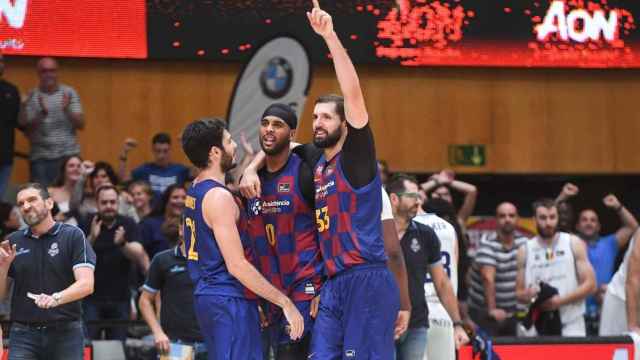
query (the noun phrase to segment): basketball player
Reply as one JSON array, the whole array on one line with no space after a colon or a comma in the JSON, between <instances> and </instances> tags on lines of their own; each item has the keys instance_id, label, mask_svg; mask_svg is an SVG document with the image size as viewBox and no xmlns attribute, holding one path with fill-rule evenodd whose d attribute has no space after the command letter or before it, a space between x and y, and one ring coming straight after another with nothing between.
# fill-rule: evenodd
<instances>
[{"instance_id":1,"label":"basketball player","mask_svg":"<svg viewBox=\"0 0 640 360\"><path fill-rule=\"evenodd\" d=\"M290 325L290 338L298 340L304 331L304 320L293 302L269 283L251 264L251 250L246 232L246 221L233 196L224 186L225 173L233 167L236 145L225 128L225 123L218 119L204 119L189 123L182 134L183 150L192 163L201 170L189 189L184 210L185 222L184 233L187 252L187 264L194 286L194 304L200 327L204 336L210 360L225 359L263 359L260 337L258 309L254 293L280 307Z\"/></svg>"},{"instance_id":2,"label":"basketball player","mask_svg":"<svg viewBox=\"0 0 640 360\"><path fill-rule=\"evenodd\" d=\"M433 307L439 306L443 308L447 323L454 331L445 333L450 337L445 339L438 339L453 344L455 340L455 347L451 352L455 360L455 349L468 342L468 338L463 328L458 308L457 299L448 276L450 276L451 255L457 256L456 252L441 251L440 242L433 228L451 226L443 220L435 221L431 218L436 215L420 215L421 220L428 222L430 226L414 221L419 205L418 183L415 179L406 175L400 174L393 177L386 187L389 192L394 215L407 267L412 306L412 314L409 329L406 335L397 346L399 360L423 360L428 343L435 339L431 338L427 341L427 332L429 316ZM430 277L429 290L436 290L430 294L438 300L437 304L427 303L425 296L425 285L428 273ZM444 355L449 353L449 349L444 348L441 343L435 359L445 359ZM455 245L455 237L447 243ZM448 245L446 250L450 250Z\"/></svg>"},{"instance_id":3,"label":"basketball player","mask_svg":"<svg viewBox=\"0 0 640 360\"><path fill-rule=\"evenodd\" d=\"M317 237L314 206L313 170L297 155L290 152L290 143L294 139L297 126L297 116L292 108L284 104L273 104L266 109L261 120L259 134L260 145L266 156L265 166L258 172L262 186L262 193L260 199L254 199L250 210L249 233L254 243L258 258L257 266L264 276L281 291L292 299L304 318L305 331L301 340L293 342L286 332L287 323L278 308L267 305L265 313L269 326L264 330L267 340L267 349L273 347L276 359L281 360L307 359L313 321L316 314L322 280L323 264Z\"/></svg>"},{"instance_id":4,"label":"basketball player","mask_svg":"<svg viewBox=\"0 0 640 360\"><path fill-rule=\"evenodd\" d=\"M623 262L609 284L604 298L599 331L599 336L620 336L627 332L636 332L640 337L640 275L640 239L640 231L636 231L627 250Z\"/></svg>"},{"instance_id":5,"label":"basketball player","mask_svg":"<svg viewBox=\"0 0 640 360\"><path fill-rule=\"evenodd\" d=\"M534 202L533 207L536 224L539 235L527 241L525 245L519 248L517 255L516 296L521 303L530 304L532 299L538 294L540 281L545 282L558 290L558 295L553 296L543 304L542 311L559 311L563 336L586 336L586 331L584 315L586 310L585 299L596 290L594 272L588 260L586 247L583 241L573 235L557 231L558 221L558 212L556 203L551 199L544 199Z\"/></svg>"},{"instance_id":6,"label":"basketball player","mask_svg":"<svg viewBox=\"0 0 640 360\"><path fill-rule=\"evenodd\" d=\"M331 54L343 97L335 95L323 96L316 100L313 115L314 143L293 149L314 167L315 199L315 219L326 272L329 278L323 286L318 314L313 330L310 359L362 358L391 360L394 355L394 337L406 331L409 318L410 302L408 298L406 272L400 247L397 242L384 241L381 222L382 186L378 173L373 135L368 123L368 115L356 71L346 51L334 31L331 16L320 8L318 1L314 0L314 7L307 15L313 30L324 38ZM241 186L246 194L259 193L259 183L254 177L254 168L250 165ZM387 267L387 260L396 281Z\"/></svg>"},{"instance_id":7,"label":"basketball player","mask_svg":"<svg viewBox=\"0 0 640 360\"><path fill-rule=\"evenodd\" d=\"M458 261L459 257L458 242L458 236L453 224L457 225L457 216L454 208L450 203L442 199L431 198L424 205L425 214L416 216L414 221L428 226L434 230L440 242L441 258L441 263L450 282L454 293L458 293ZM427 273L427 280L424 285L424 290L429 310L429 321L427 350L424 359L451 360L456 360L456 345L454 334L459 328L459 326L454 327L454 322L438 296L432 275ZM457 309L462 310L459 303ZM446 220L446 213L450 220Z\"/></svg>"}]
</instances>

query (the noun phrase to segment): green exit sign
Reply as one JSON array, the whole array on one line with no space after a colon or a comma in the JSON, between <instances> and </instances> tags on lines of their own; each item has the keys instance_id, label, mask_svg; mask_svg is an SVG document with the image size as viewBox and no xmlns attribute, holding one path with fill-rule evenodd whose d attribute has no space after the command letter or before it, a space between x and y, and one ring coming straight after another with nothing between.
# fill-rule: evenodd
<instances>
[{"instance_id":1,"label":"green exit sign","mask_svg":"<svg viewBox=\"0 0 640 360\"><path fill-rule=\"evenodd\" d=\"M449 145L449 164L452 166L475 166L480 167L486 165L486 149L485 145Z\"/></svg>"}]
</instances>

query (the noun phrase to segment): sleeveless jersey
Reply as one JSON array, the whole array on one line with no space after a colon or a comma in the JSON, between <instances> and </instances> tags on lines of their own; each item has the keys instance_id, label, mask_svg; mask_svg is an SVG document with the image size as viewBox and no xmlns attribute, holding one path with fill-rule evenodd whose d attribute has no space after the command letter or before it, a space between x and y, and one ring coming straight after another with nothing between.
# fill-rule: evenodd
<instances>
[{"instance_id":1,"label":"sleeveless jersey","mask_svg":"<svg viewBox=\"0 0 640 360\"><path fill-rule=\"evenodd\" d=\"M223 185L213 180L205 180L191 186L188 190L185 202L184 217L184 228L185 248L187 252L187 266L194 285L194 295L218 295L256 299L255 295L251 293L236 279L230 274L227 268L212 229L205 222L202 210L203 199L208 192L219 187L227 190ZM245 254L248 261L253 262L253 253L246 227L246 215L240 210L240 218L237 224Z\"/></svg>"},{"instance_id":2,"label":"sleeveless jersey","mask_svg":"<svg viewBox=\"0 0 640 360\"><path fill-rule=\"evenodd\" d=\"M382 203L380 179L378 173L372 181L360 189L353 189L346 178L341 165L341 152L328 161L323 154L314 170L315 196L315 216L321 250L327 275L331 277L360 264L366 264L385 263L387 259L384 248L382 233L382 225L380 220Z\"/></svg>"},{"instance_id":3,"label":"sleeveless jersey","mask_svg":"<svg viewBox=\"0 0 640 360\"><path fill-rule=\"evenodd\" d=\"M626 301L626 292L625 288L626 280L628 269L628 264L630 255L637 241L638 236L634 236L631 241L625 254L623 261L608 286L608 290L614 295L623 300Z\"/></svg>"},{"instance_id":4,"label":"sleeveless jersey","mask_svg":"<svg viewBox=\"0 0 640 360\"><path fill-rule=\"evenodd\" d=\"M559 232L556 243L549 248L541 244L539 236L537 236L526 242L525 285L527 287L537 285L539 281L543 281L556 288L561 297L575 290L578 286L578 280L574 255L571 245L571 235L563 232ZM584 315L586 308L584 299L579 302L565 305L559 309L560 317L563 324L568 323Z\"/></svg>"},{"instance_id":5,"label":"sleeveless jersey","mask_svg":"<svg viewBox=\"0 0 640 360\"><path fill-rule=\"evenodd\" d=\"M424 286L426 299L429 310L429 323L427 349L425 353L425 359L456 360L453 322L443 305L441 304L429 273L427 273L427 280ZM457 294L458 282L457 236L454 227L446 221L434 214L427 214L416 215L413 220L428 226L432 228L436 234L440 242L441 248L441 261L444 269L450 280L455 294Z\"/></svg>"},{"instance_id":6,"label":"sleeveless jersey","mask_svg":"<svg viewBox=\"0 0 640 360\"><path fill-rule=\"evenodd\" d=\"M318 295L321 285L323 266L317 236L314 210L310 208L303 196L297 180L302 160L295 154L291 154L287 163L279 175L269 179L261 174L262 194L260 199L251 199L249 213L249 233L255 246L258 268L271 283L295 301L309 300Z\"/></svg>"}]
</instances>

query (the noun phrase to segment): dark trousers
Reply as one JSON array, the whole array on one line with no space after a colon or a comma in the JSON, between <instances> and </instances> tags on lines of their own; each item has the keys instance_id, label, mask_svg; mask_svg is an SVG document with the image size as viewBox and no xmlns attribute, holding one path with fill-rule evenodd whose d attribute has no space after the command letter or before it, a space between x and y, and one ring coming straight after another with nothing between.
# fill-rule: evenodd
<instances>
[{"instance_id":1,"label":"dark trousers","mask_svg":"<svg viewBox=\"0 0 640 360\"><path fill-rule=\"evenodd\" d=\"M32 160L30 163L30 181L39 183L45 186L45 187L50 185L54 182L57 177L62 163L65 157L60 158L50 159L44 159Z\"/></svg>"},{"instance_id":2,"label":"dark trousers","mask_svg":"<svg viewBox=\"0 0 640 360\"><path fill-rule=\"evenodd\" d=\"M84 339L82 321L74 321L53 326L46 326L38 327L28 326L18 323L13 323L10 331L9 360L83 360Z\"/></svg>"},{"instance_id":3,"label":"dark trousers","mask_svg":"<svg viewBox=\"0 0 640 360\"><path fill-rule=\"evenodd\" d=\"M130 310L130 301L105 301L85 300L83 303L84 317L86 321L101 320L129 320ZM105 340L116 340L125 341L127 336L127 326L121 326L104 328L88 325L88 336L93 340L98 340L102 339L101 332L105 330Z\"/></svg>"}]
</instances>

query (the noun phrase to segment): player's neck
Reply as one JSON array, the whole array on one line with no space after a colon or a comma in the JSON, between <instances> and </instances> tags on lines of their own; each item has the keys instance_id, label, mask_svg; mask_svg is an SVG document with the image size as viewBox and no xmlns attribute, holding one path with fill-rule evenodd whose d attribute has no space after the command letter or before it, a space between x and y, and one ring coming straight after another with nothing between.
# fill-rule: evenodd
<instances>
[{"instance_id":1,"label":"player's neck","mask_svg":"<svg viewBox=\"0 0 640 360\"><path fill-rule=\"evenodd\" d=\"M266 164L266 168L268 172L273 173L277 172L285 166L288 160L290 155L290 150L288 146L286 149L282 151L278 154L272 155L267 155L265 159Z\"/></svg>"},{"instance_id":2,"label":"player's neck","mask_svg":"<svg viewBox=\"0 0 640 360\"><path fill-rule=\"evenodd\" d=\"M332 159L341 151L345 141L346 137L342 136L334 146L330 147L324 148L324 155L326 160L328 161Z\"/></svg>"},{"instance_id":3,"label":"player's neck","mask_svg":"<svg viewBox=\"0 0 640 360\"><path fill-rule=\"evenodd\" d=\"M410 219L406 218L395 213L393 214L399 239L401 239L409 225L410 221Z\"/></svg>"},{"instance_id":4,"label":"player's neck","mask_svg":"<svg viewBox=\"0 0 640 360\"><path fill-rule=\"evenodd\" d=\"M34 236L39 237L46 233L55 225L55 221L53 220L52 216L47 216L43 221L32 227L30 228L31 232Z\"/></svg>"},{"instance_id":5,"label":"player's neck","mask_svg":"<svg viewBox=\"0 0 640 360\"><path fill-rule=\"evenodd\" d=\"M206 180L210 179L224 185L225 183L225 173L220 170L218 165L215 165L201 171L195 179L196 183Z\"/></svg>"},{"instance_id":6,"label":"player's neck","mask_svg":"<svg viewBox=\"0 0 640 360\"><path fill-rule=\"evenodd\" d=\"M552 246L558 234L557 232L550 237L539 236L541 237L539 238L541 243L542 244L546 246Z\"/></svg>"}]
</instances>

